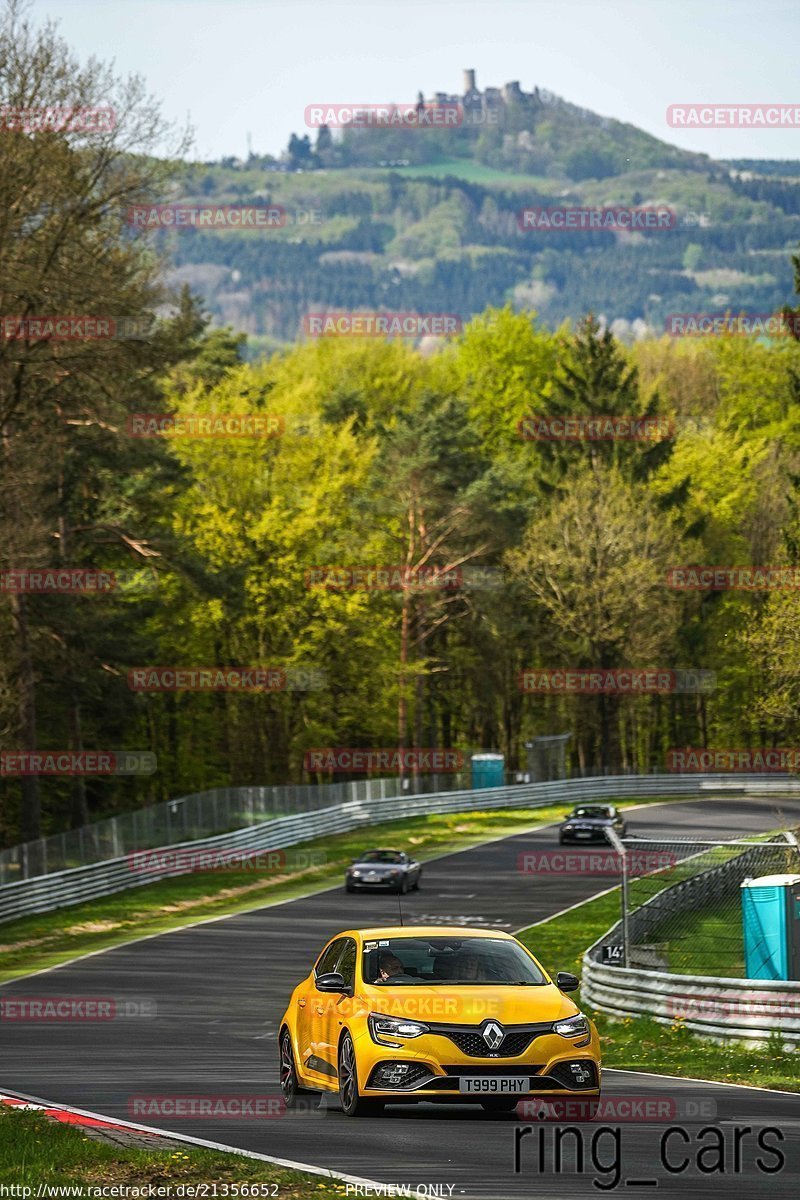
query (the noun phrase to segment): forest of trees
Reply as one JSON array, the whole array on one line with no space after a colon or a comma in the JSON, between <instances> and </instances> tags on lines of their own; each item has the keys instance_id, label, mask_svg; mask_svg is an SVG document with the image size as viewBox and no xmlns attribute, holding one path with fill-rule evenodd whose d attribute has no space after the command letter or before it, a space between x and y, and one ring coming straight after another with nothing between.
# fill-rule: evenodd
<instances>
[{"instance_id":1,"label":"forest of trees","mask_svg":"<svg viewBox=\"0 0 800 1200\"><path fill-rule=\"evenodd\" d=\"M154 751L159 769L147 778L0 779L0 842L7 844L120 810L213 786L306 781L304 753L317 746L500 749L511 766L523 765L525 740L568 731L571 770L661 770L671 746L788 746L800 737L800 591L677 591L667 586L668 568L686 563L800 565L800 344L789 338L764 343L735 336L692 340L650 339L626 348L591 317L552 333L532 313L491 307L435 352L396 340L331 338L300 344L257 363L241 363L241 337L209 326L198 301L183 291L149 337L96 340L0 338L0 572L70 566L137 574L131 586L100 595L28 594L0 588L0 749L131 749ZM1 313L149 315L170 300L151 244L122 234L118 212L163 188L167 162L146 152L165 134L135 84L117 84L98 67L80 68L52 30L33 31L17 18L0 29L11 101L81 96L87 105L114 100L118 128L77 142L56 133L6 134L0 208ZM532 667L703 669L717 676L713 692L626 697L523 694L519 673ZM281 668L297 686L267 692L151 693L132 691L128 672L147 666ZM521 438L518 423L528 415L663 417L670 433L660 441L539 442ZM138 413L267 415L281 420L276 438L131 437L130 417ZM308 572L325 565L462 571L455 586L375 590L314 586Z\"/></svg>"},{"instance_id":2,"label":"forest of trees","mask_svg":"<svg viewBox=\"0 0 800 1200\"><path fill-rule=\"evenodd\" d=\"M800 348L793 342L765 346L734 337L683 346L662 340L624 349L589 320L559 336L538 329L532 316L499 309L476 319L456 344L429 357L404 344L329 338L252 365L234 365L234 340L217 332L161 375L163 393L143 404L142 372L107 393L83 391L6 416L6 448L20 447L3 487L3 568L57 564L141 571L144 585L114 596L6 596L2 609L2 746L145 748L158 754L158 772L147 780L38 780L47 828L96 812L218 785L300 781L307 749L322 746L444 746L502 750L510 765L523 764L526 738L570 731L573 769L662 770L670 746L784 746L800 733L800 680L795 639L800 603L797 592L679 592L665 586L668 568L684 563L798 565L797 470L800 417ZM716 672L716 690L709 694L590 697L522 694L518 674L536 667L695 667ZM548 443L522 440L516 425L528 414L662 414L674 421L674 435L660 442ZM139 694L129 689L128 671L145 666L296 668L296 691ZM128 438L122 413L130 410L279 416L284 433L275 439ZM412 568L492 567L483 573L464 570L458 586L369 591L313 585L313 568L393 565ZM4 782L4 837L14 838L21 828L22 783ZM301 682L313 670L323 686Z\"/></svg>"},{"instance_id":3,"label":"forest of trees","mask_svg":"<svg viewBox=\"0 0 800 1200\"><path fill-rule=\"evenodd\" d=\"M319 214L319 221L299 230L291 225L264 236L198 229L162 233L161 242L184 277L200 283L214 320L289 344L301 334L303 314L310 309L366 307L458 312L465 318L490 306L535 307L543 324L552 328L591 309L611 320L644 321L653 331L662 332L670 312L732 310L768 312L780 304L792 285L787 248L800 240L800 183L780 179L730 180L718 171L631 174L625 178L576 186L532 179L529 187L473 182L454 177L414 179L393 171L362 178L343 172L274 175L194 166L181 174L182 195L207 203L282 204L290 214L296 205ZM622 239L610 231L519 230L518 214L523 207L562 205L653 204L655 198L675 211L677 227Z\"/></svg>"}]
</instances>

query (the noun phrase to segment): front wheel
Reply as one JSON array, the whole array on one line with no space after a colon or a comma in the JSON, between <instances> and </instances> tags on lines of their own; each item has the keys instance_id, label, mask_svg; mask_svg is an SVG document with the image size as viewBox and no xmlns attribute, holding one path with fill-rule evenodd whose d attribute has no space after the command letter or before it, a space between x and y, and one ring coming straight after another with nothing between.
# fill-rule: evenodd
<instances>
[{"instance_id":1,"label":"front wheel","mask_svg":"<svg viewBox=\"0 0 800 1200\"><path fill-rule=\"evenodd\" d=\"M495 1097L481 1100L481 1106L485 1111L490 1113L497 1112L510 1112L516 1108L518 1100L512 1097Z\"/></svg>"},{"instance_id":2,"label":"front wheel","mask_svg":"<svg viewBox=\"0 0 800 1200\"><path fill-rule=\"evenodd\" d=\"M345 1033L340 1043L338 1068L340 1100L343 1113L349 1117L378 1115L382 1112L384 1106L382 1101L365 1099L359 1094L356 1057L353 1042L349 1033Z\"/></svg>"},{"instance_id":3,"label":"front wheel","mask_svg":"<svg viewBox=\"0 0 800 1200\"><path fill-rule=\"evenodd\" d=\"M403 895L407 894L409 889L408 878L404 875L401 880L398 886L398 890L399 894Z\"/></svg>"},{"instance_id":4,"label":"front wheel","mask_svg":"<svg viewBox=\"0 0 800 1200\"><path fill-rule=\"evenodd\" d=\"M301 1106L301 1097L311 1094L300 1086L295 1063L291 1038L288 1030L284 1029L280 1039L280 1049L279 1072L281 1094L287 1110L294 1110Z\"/></svg>"}]
</instances>

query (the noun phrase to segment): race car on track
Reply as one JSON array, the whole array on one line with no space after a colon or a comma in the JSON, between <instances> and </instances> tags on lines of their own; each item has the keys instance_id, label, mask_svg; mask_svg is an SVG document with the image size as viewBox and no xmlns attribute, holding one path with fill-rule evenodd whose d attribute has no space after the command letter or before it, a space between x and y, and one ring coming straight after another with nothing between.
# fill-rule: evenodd
<instances>
[{"instance_id":1,"label":"race car on track","mask_svg":"<svg viewBox=\"0 0 800 1200\"><path fill-rule=\"evenodd\" d=\"M610 827L621 837L625 835L627 828L625 821L614 805L578 805L562 823L559 830L559 841L561 845L568 842L593 841L609 842L607 832Z\"/></svg>"},{"instance_id":2,"label":"race car on track","mask_svg":"<svg viewBox=\"0 0 800 1200\"><path fill-rule=\"evenodd\" d=\"M391 849L372 849L360 854L347 869L345 877L345 887L348 892L364 889L373 890L390 890L405 894L409 890L419 889L422 870L421 865L404 852Z\"/></svg>"},{"instance_id":3,"label":"race car on track","mask_svg":"<svg viewBox=\"0 0 800 1200\"><path fill-rule=\"evenodd\" d=\"M432 1101L480 1103L489 1112L511 1111L520 1100L539 1098L551 1103L580 1100L581 1111L590 1117L599 1103L601 1080L600 1051L596 1027L566 994L580 986L576 976L560 971L553 980L524 946L508 933L444 926L403 926L344 931L327 943L313 967L292 994L279 1029L280 1087L287 1109L302 1107L304 1093L338 1093L343 1111L349 1116L376 1115L388 1103Z\"/></svg>"}]
</instances>

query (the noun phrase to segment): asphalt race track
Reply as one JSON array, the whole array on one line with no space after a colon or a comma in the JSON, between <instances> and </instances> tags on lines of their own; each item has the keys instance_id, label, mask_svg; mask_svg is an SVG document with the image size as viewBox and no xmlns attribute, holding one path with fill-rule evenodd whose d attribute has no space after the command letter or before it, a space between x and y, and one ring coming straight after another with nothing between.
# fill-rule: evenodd
<instances>
[{"instance_id":1,"label":"asphalt race track","mask_svg":"<svg viewBox=\"0 0 800 1200\"><path fill-rule=\"evenodd\" d=\"M343 928L397 921L397 897L348 894L340 887L307 898L212 922L102 953L4 988L4 995L108 997L155 1001L156 1016L99 1022L49 1024L5 1021L0 1024L0 1086L141 1123L392 1184L441 1185L436 1195L500 1198L516 1195L588 1197L609 1192L692 1198L734 1192L743 1199L800 1196L800 1096L607 1071L604 1075L605 1096L651 1096L679 1106L666 1120L625 1122L608 1129L584 1123L563 1143L561 1172L552 1171L558 1125L541 1121L520 1141L520 1173L514 1174L514 1140L526 1121L517 1114L488 1116L480 1108L433 1105L388 1108L382 1118L355 1120L344 1118L331 1098L309 1112L266 1119L183 1119L138 1115L132 1106L134 1096L270 1096L278 1100L276 1032L287 998L329 936ZM556 845L553 827L439 858L425 865L421 892L404 897L405 922L454 922L513 930L532 923L612 885L617 880L573 875L525 876L516 869L519 853ZM724 799L643 807L629 816L629 834L730 837L800 823L800 800ZM697 1101L716 1106L716 1120L690 1119ZM659 1144L668 1127L673 1130L663 1160ZM717 1172L714 1146L721 1147L725 1171ZM582 1172L577 1169L578 1138L584 1155ZM699 1134L712 1123L717 1132Z\"/></svg>"}]
</instances>

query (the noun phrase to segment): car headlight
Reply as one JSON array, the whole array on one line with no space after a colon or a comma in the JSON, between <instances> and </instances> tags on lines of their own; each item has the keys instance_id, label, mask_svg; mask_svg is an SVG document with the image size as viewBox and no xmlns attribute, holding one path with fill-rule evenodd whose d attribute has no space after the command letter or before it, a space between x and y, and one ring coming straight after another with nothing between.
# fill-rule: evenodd
<instances>
[{"instance_id":1,"label":"car headlight","mask_svg":"<svg viewBox=\"0 0 800 1200\"><path fill-rule=\"evenodd\" d=\"M589 1035L589 1026L587 1018L584 1014L580 1013L575 1016L554 1023L553 1028L554 1032L562 1037L571 1038Z\"/></svg>"},{"instance_id":2,"label":"car headlight","mask_svg":"<svg viewBox=\"0 0 800 1200\"><path fill-rule=\"evenodd\" d=\"M564 824L563 829L566 830L572 830L573 826L572 822L568 822Z\"/></svg>"},{"instance_id":3,"label":"car headlight","mask_svg":"<svg viewBox=\"0 0 800 1200\"><path fill-rule=\"evenodd\" d=\"M368 1028L373 1041L381 1045L392 1046L396 1048L403 1043L390 1040L395 1038L414 1038L429 1031L427 1025L419 1022L406 1020L376 1013L370 1013L368 1019Z\"/></svg>"},{"instance_id":4,"label":"car headlight","mask_svg":"<svg viewBox=\"0 0 800 1200\"><path fill-rule=\"evenodd\" d=\"M349 868L348 872L352 877L357 878L361 876L361 871L357 869Z\"/></svg>"}]
</instances>

